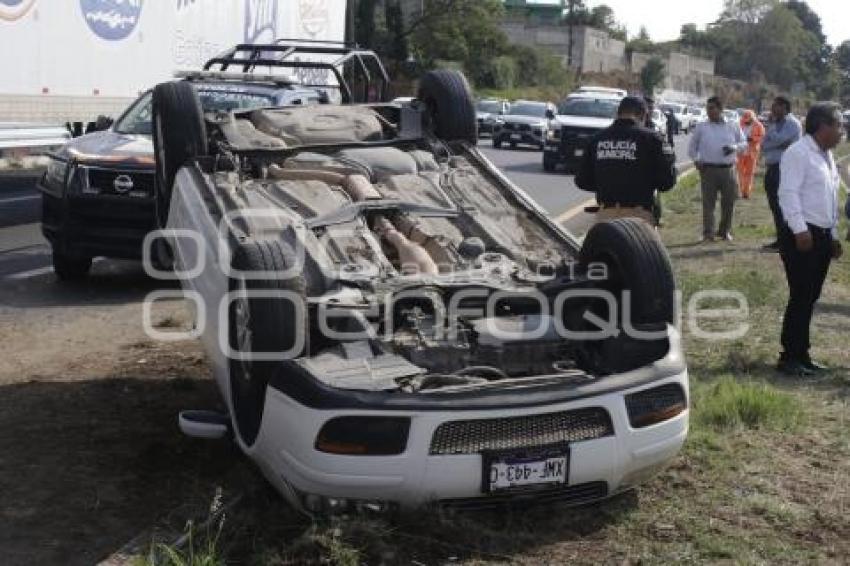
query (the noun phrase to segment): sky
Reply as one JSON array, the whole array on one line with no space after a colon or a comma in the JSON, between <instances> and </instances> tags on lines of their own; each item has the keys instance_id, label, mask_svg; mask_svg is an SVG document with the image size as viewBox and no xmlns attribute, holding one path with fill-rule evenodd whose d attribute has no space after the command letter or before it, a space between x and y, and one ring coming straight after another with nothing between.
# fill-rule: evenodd
<instances>
[{"instance_id":1,"label":"sky","mask_svg":"<svg viewBox=\"0 0 850 566\"><path fill-rule=\"evenodd\" d=\"M586 0L586 6L593 7L604 3L614 10L616 20L627 27L630 36L636 35L642 25L646 26L653 41L664 41L678 38L681 26L686 23L695 23L702 30L706 24L716 20L723 8L724 0L700 0L696 1L676 0ZM850 3L846 0L807 0L807 4L820 16L824 31L831 45L836 46L845 40L850 39Z\"/></svg>"}]
</instances>

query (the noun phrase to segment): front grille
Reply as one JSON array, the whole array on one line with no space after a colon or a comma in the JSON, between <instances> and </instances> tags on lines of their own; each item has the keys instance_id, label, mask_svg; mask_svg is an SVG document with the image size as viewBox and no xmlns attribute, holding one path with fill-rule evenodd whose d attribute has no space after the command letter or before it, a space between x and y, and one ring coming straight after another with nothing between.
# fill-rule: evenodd
<instances>
[{"instance_id":1,"label":"front grille","mask_svg":"<svg viewBox=\"0 0 850 566\"><path fill-rule=\"evenodd\" d=\"M602 130L590 128L583 128L567 126L561 127L561 137L566 138L588 138L600 132Z\"/></svg>"},{"instance_id":2,"label":"front grille","mask_svg":"<svg viewBox=\"0 0 850 566\"><path fill-rule=\"evenodd\" d=\"M153 173L129 171L101 169L97 168L88 168L88 186L98 190L99 194L114 195L132 194L134 196L152 196L154 192L154 177ZM116 189L115 182L120 177L126 177L122 179L126 184L127 177L132 183L132 189L123 191L119 189Z\"/></svg>"},{"instance_id":3,"label":"front grille","mask_svg":"<svg viewBox=\"0 0 850 566\"><path fill-rule=\"evenodd\" d=\"M467 511L484 510L503 506L537 504L541 505L558 503L569 505L579 505L604 498L608 496L607 482L590 482L567 487L540 489L523 493L515 492L498 493L480 497L442 500L437 503L441 508L454 511Z\"/></svg>"},{"instance_id":4,"label":"front grille","mask_svg":"<svg viewBox=\"0 0 850 566\"><path fill-rule=\"evenodd\" d=\"M505 450L535 447L594 439L612 435L613 427L609 414L604 409L598 407L561 412L526 416L476 420L454 421L441 424L431 438L430 455L446 455L473 454L491 450Z\"/></svg>"}]
</instances>

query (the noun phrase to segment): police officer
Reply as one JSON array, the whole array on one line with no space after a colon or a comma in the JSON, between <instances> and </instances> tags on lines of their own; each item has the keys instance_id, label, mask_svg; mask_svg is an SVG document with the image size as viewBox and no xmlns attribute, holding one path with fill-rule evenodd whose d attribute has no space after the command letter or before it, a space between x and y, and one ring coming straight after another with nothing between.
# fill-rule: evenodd
<instances>
[{"instance_id":1,"label":"police officer","mask_svg":"<svg viewBox=\"0 0 850 566\"><path fill-rule=\"evenodd\" d=\"M621 101L615 123L590 139L575 182L580 189L595 193L600 209L598 216L600 220L627 217L637 217L654 226L655 220L652 212L655 191L667 191L676 185L675 158L671 148L657 133L643 126L647 107L641 98L630 96Z\"/></svg>"}]
</instances>

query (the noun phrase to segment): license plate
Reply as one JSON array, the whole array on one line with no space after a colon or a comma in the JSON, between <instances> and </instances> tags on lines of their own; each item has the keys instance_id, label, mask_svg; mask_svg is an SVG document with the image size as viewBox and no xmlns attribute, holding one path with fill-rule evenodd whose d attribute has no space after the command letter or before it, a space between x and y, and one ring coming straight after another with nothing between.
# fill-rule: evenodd
<instances>
[{"instance_id":1,"label":"license plate","mask_svg":"<svg viewBox=\"0 0 850 566\"><path fill-rule=\"evenodd\" d=\"M511 137L512 140L522 141L522 135L520 134L512 134Z\"/></svg>"},{"instance_id":2,"label":"license plate","mask_svg":"<svg viewBox=\"0 0 850 566\"><path fill-rule=\"evenodd\" d=\"M512 454L506 455L491 455L485 459L485 474L484 491L491 492L543 485L566 485L568 476L569 457L565 449L560 451L525 455Z\"/></svg>"},{"instance_id":3,"label":"license plate","mask_svg":"<svg viewBox=\"0 0 850 566\"><path fill-rule=\"evenodd\" d=\"M578 157L582 157L584 154L584 150L582 149L576 149L574 153L575 156Z\"/></svg>"}]
</instances>

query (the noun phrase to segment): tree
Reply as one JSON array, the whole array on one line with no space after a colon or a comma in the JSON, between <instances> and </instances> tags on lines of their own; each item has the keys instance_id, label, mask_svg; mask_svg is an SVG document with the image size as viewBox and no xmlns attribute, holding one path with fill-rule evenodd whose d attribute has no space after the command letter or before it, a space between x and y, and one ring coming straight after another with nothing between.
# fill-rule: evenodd
<instances>
[{"instance_id":1,"label":"tree","mask_svg":"<svg viewBox=\"0 0 850 566\"><path fill-rule=\"evenodd\" d=\"M726 22L733 21L740 22L745 24L754 25L760 21L767 13L777 5L777 0L724 0L724 9L720 17L720 22Z\"/></svg>"},{"instance_id":2,"label":"tree","mask_svg":"<svg viewBox=\"0 0 850 566\"><path fill-rule=\"evenodd\" d=\"M494 74L493 59L508 53L508 44L506 36L499 26L503 10L501 0L423 0L424 10L419 19L411 23L405 34L409 34L411 51L424 68L432 68L437 60L448 60L460 62L470 79L477 84L488 84Z\"/></svg>"},{"instance_id":3,"label":"tree","mask_svg":"<svg viewBox=\"0 0 850 566\"><path fill-rule=\"evenodd\" d=\"M832 49L829 45L823 29L820 17L803 0L791 0L783 6L796 15L808 35L801 49L798 71L801 76L801 80L818 93L819 98L832 98L829 93L835 91L836 74L832 68Z\"/></svg>"},{"instance_id":4,"label":"tree","mask_svg":"<svg viewBox=\"0 0 850 566\"><path fill-rule=\"evenodd\" d=\"M627 47L629 51L636 52L652 52L655 50L655 46L650 37L647 29L645 26L641 26L638 34L636 38L629 42Z\"/></svg>"},{"instance_id":5,"label":"tree","mask_svg":"<svg viewBox=\"0 0 850 566\"><path fill-rule=\"evenodd\" d=\"M655 90L664 80L666 76L665 65L661 58L653 55L647 62L640 73L640 83L643 91L646 96L652 96Z\"/></svg>"},{"instance_id":6,"label":"tree","mask_svg":"<svg viewBox=\"0 0 850 566\"><path fill-rule=\"evenodd\" d=\"M752 67L763 72L768 81L789 89L796 83L805 82L806 77L802 75L800 62L803 51L807 49L811 39L794 13L779 4L767 13L756 29L755 42L749 56L749 62Z\"/></svg>"}]
</instances>

